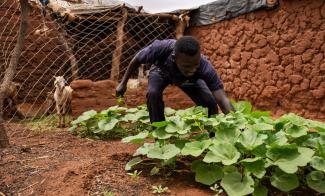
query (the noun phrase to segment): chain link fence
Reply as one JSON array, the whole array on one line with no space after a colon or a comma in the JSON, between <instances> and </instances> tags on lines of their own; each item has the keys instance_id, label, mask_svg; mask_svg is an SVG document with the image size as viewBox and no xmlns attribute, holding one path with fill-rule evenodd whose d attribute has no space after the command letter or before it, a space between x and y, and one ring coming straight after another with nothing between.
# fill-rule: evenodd
<instances>
[{"instance_id":1,"label":"chain link fence","mask_svg":"<svg viewBox=\"0 0 325 196\"><path fill-rule=\"evenodd\" d=\"M28 20L28 28L23 48L13 80L12 87L12 94L8 94L4 101L3 111L5 120L10 121L16 119L35 118L54 113L53 101L54 83L54 76L64 76L68 83L77 79L89 79L94 81L110 79L117 80L122 77L130 61L139 50L157 39L175 38L175 23L168 14L154 15L147 14L138 9L124 5L115 6L88 2L81 7L77 4L64 1L64 5L59 4L43 6L37 1L29 1L30 9ZM0 81L3 81L4 74L16 43L19 30L20 16L19 2L11 0L3 0L0 4L0 23L1 27L0 34ZM69 7L64 10L64 6Z\"/></svg>"}]
</instances>

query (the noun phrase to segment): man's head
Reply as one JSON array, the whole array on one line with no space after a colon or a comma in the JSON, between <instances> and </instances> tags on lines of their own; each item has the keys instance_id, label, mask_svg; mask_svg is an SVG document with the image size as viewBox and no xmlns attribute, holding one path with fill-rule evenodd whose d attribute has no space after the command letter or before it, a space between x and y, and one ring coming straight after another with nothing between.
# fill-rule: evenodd
<instances>
[{"instance_id":1,"label":"man's head","mask_svg":"<svg viewBox=\"0 0 325 196\"><path fill-rule=\"evenodd\" d=\"M175 61L177 66L182 73L183 74L187 77L189 77L193 75L197 69L199 65L200 61L200 45L199 43L194 37L190 36L184 36L182 37L176 41L175 48Z\"/></svg>"}]
</instances>

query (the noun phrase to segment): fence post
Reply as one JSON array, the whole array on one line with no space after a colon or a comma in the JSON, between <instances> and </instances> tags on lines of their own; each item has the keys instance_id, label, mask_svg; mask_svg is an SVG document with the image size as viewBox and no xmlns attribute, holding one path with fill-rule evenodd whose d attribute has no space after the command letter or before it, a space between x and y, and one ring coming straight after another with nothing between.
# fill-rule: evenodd
<instances>
[{"instance_id":1,"label":"fence post","mask_svg":"<svg viewBox=\"0 0 325 196\"><path fill-rule=\"evenodd\" d=\"M117 28L116 43L116 47L112 57L112 66L110 78L111 80L118 81L119 77L120 67L120 59L121 59L124 42L124 28L128 15L127 10L123 5L122 10L122 20L118 22Z\"/></svg>"},{"instance_id":2,"label":"fence post","mask_svg":"<svg viewBox=\"0 0 325 196\"><path fill-rule=\"evenodd\" d=\"M67 55L69 59L71 70L72 76L72 80L77 80L79 77L79 70L77 62L77 60L72 49L69 45L68 41L60 31L59 35L60 41L63 45L64 48L67 53Z\"/></svg>"},{"instance_id":3,"label":"fence post","mask_svg":"<svg viewBox=\"0 0 325 196\"><path fill-rule=\"evenodd\" d=\"M9 66L6 68L4 76L2 83L0 87L0 148L4 148L8 146L9 144L9 140L3 123L4 123L3 115L4 101L7 95L8 88L13 79L15 73L19 58L21 54L22 48L24 44L25 35L27 30L28 24L28 17L29 7L28 0L20 0L21 14L21 19L20 28L16 45L10 58Z\"/></svg>"}]
</instances>

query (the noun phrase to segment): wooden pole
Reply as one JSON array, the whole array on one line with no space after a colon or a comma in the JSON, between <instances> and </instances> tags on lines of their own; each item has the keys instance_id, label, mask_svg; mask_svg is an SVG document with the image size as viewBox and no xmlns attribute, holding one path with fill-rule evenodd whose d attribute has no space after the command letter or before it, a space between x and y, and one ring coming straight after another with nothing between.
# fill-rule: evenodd
<instances>
[{"instance_id":1,"label":"wooden pole","mask_svg":"<svg viewBox=\"0 0 325 196\"><path fill-rule=\"evenodd\" d=\"M73 52L73 51L69 45L68 42L64 36L60 33L59 32L59 36L60 40L62 43L64 47L66 52L67 52L67 56L68 56L71 68L72 76L72 80L77 80L79 78L78 74L79 70L78 72L78 67L77 60Z\"/></svg>"},{"instance_id":2,"label":"wooden pole","mask_svg":"<svg viewBox=\"0 0 325 196\"><path fill-rule=\"evenodd\" d=\"M190 18L188 15L185 15L181 14L180 16L176 18L174 17L173 19L176 25L176 31L175 35L176 39L178 39L182 37L186 28L187 27L189 26L189 22Z\"/></svg>"},{"instance_id":3,"label":"wooden pole","mask_svg":"<svg viewBox=\"0 0 325 196\"><path fill-rule=\"evenodd\" d=\"M5 71L4 77L2 83L0 87L0 148L4 148L8 146L9 145L9 141L3 122L4 124L3 113L4 99L6 98L9 86L13 79L15 73L19 58L21 54L22 48L24 44L25 37L28 25L28 15L29 9L28 0L20 0L21 14L21 19L20 28L16 45L11 56L9 65Z\"/></svg>"},{"instance_id":4,"label":"wooden pole","mask_svg":"<svg viewBox=\"0 0 325 196\"><path fill-rule=\"evenodd\" d=\"M122 9L122 20L119 21L117 26L117 30L116 47L112 57L112 66L110 78L111 80L118 81L119 77L120 67L120 60L122 55L124 40L124 28L128 15L127 10L124 6Z\"/></svg>"}]
</instances>

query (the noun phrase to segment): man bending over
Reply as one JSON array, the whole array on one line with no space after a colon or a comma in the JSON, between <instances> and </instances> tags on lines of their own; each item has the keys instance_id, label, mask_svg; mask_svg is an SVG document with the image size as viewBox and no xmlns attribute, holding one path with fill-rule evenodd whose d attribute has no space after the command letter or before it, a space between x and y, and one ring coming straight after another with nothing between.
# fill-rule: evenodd
<instances>
[{"instance_id":1,"label":"man bending over","mask_svg":"<svg viewBox=\"0 0 325 196\"><path fill-rule=\"evenodd\" d=\"M199 42L192 36L185 36L176 41L172 39L162 40L155 40L154 42L137 53L130 63L120 83L116 89L116 96L123 96L127 88L127 83L133 72L142 64L151 64L148 80L147 103L151 122L165 121L164 110L163 91L169 84L178 86L182 90L198 105L208 108L208 112L209 116L218 113L218 106L221 108L222 112L226 114L235 109L231 104L225 93L223 85L215 70L208 60L202 55L201 55Z\"/></svg>"}]
</instances>

